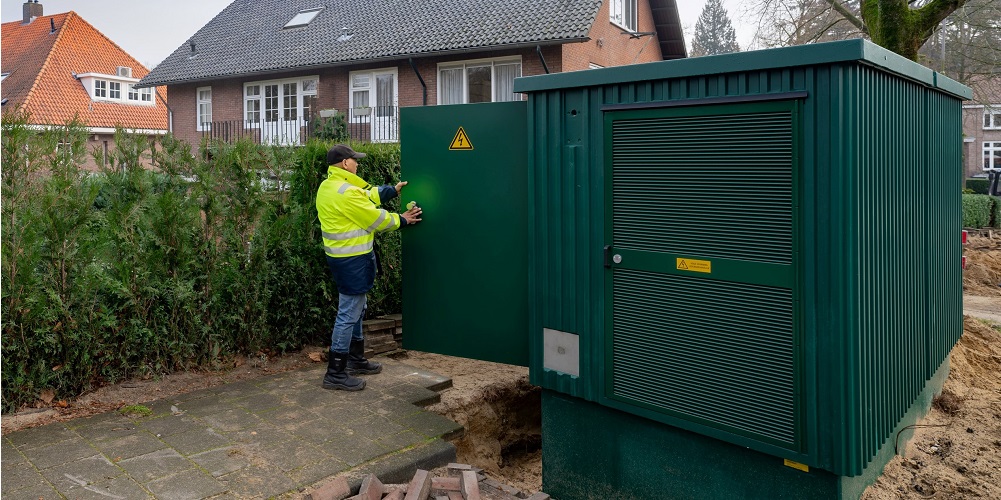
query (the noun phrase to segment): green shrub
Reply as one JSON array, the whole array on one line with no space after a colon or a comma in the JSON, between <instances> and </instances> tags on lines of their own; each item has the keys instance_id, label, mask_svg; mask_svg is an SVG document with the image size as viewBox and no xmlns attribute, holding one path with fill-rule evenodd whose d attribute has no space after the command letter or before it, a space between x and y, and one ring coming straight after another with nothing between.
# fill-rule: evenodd
<instances>
[{"instance_id":1,"label":"green shrub","mask_svg":"<svg viewBox=\"0 0 1001 500\"><path fill-rule=\"evenodd\" d=\"M988 179L984 178L967 178L966 181L966 189L970 190L971 193L978 194L988 194L989 184Z\"/></svg>"},{"instance_id":2,"label":"green shrub","mask_svg":"<svg viewBox=\"0 0 1001 500\"><path fill-rule=\"evenodd\" d=\"M962 226L968 228L979 228L988 227L991 222L991 214L993 198L987 195L975 194L962 194Z\"/></svg>"},{"instance_id":3,"label":"green shrub","mask_svg":"<svg viewBox=\"0 0 1001 500\"><path fill-rule=\"evenodd\" d=\"M150 377L192 367L225 364L236 354L279 353L300 348L305 343L327 344L336 309L336 291L327 271L315 206L315 194L329 144L316 141L299 148L214 143L194 156L189 145L168 135L151 144L147 138L117 131L117 147L106 159L109 167L96 174L79 170L85 154L86 129L77 123L44 131L31 130L24 114L4 112L2 136L2 296L2 409L6 413L36 400L42 390L53 389L60 398L73 397L93 387L131 377ZM377 245L383 271L370 295L369 317L401 311L399 233L380 234ZM395 183L399 178L399 145L354 145L368 154L359 173L371 183ZM265 180L274 178L288 189L277 189ZM386 205L398 211L398 200ZM139 167L152 162L153 170Z\"/></svg>"},{"instance_id":4,"label":"green shrub","mask_svg":"<svg viewBox=\"0 0 1001 500\"><path fill-rule=\"evenodd\" d=\"M991 216L991 227L1001 228L1001 197L991 197L992 201Z\"/></svg>"}]
</instances>

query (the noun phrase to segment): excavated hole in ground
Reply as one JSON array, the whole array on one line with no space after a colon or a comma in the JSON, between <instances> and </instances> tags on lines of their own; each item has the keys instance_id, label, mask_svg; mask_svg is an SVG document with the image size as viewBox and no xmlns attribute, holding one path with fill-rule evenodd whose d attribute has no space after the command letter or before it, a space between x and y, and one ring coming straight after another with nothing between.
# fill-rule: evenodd
<instances>
[{"instance_id":1,"label":"excavated hole in ground","mask_svg":"<svg viewBox=\"0 0 1001 500\"><path fill-rule=\"evenodd\" d=\"M469 399L459 406L444 408L444 414L465 427L464 435L453 441L456 448L458 462L473 465L482 469L490 476L529 493L541 490L541 389L530 385L524 378L513 381L502 381L485 388L479 397Z\"/></svg>"}]
</instances>

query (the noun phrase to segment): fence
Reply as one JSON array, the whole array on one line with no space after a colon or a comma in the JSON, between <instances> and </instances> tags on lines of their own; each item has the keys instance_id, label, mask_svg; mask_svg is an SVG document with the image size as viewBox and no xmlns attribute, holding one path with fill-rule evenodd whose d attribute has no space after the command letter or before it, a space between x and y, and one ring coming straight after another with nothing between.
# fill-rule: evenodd
<instances>
[{"instance_id":1,"label":"fence","mask_svg":"<svg viewBox=\"0 0 1001 500\"><path fill-rule=\"evenodd\" d=\"M248 139L257 144L302 145L315 136L319 128L316 121L302 118L288 120L265 120L261 121L239 120L214 121L203 125L202 138L230 143L243 139ZM353 141L382 143L399 141L399 106L378 106L370 108L358 108L350 110L346 115L341 115L347 136Z\"/></svg>"}]
</instances>

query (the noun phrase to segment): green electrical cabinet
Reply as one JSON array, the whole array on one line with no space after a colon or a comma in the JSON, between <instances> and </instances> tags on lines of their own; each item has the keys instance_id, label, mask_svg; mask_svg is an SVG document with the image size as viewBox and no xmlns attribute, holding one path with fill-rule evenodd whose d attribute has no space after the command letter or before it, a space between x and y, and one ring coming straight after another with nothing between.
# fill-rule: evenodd
<instances>
[{"instance_id":1,"label":"green electrical cabinet","mask_svg":"<svg viewBox=\"0 0 1001 500\"><path fill-rule=\"evenodd\" d=\"M506 315L506 297L490 304L492 318L506 318L507 340L526 343L531 382L543 388L543 487L556 498L857 498L909 435L905 428L923 415L948 373L948 353L962 333L960 221L962 100L970 98L970 89L868 42L855 40L517 79L514 89L528 96L525 122L497 115L492 127L501 134L525 132L527 160L510 186L496 184L488 189L526 194L526 238L500 241L505 255L526 257L515 265L526 278L526 319ZM443 316L452 311L407 303L416 294L435 295L427 277L450 272L426 267L414 272L408 254L424 252L419 227L404 234L404 345L422 345L429 336L445 337L451 354L475 357L476 340L460 324L451 330L412 329L411 314ZM428 130L423 109L402 116L403 172L417 186L411 171L437 179L434 168L411 153L411 129ZM450 123L433 142L450 143L457 129ZM463 203L482 211L473 193L464 193ZM467 251L477 255L482 245L470 242Z\"/></svg>"}]
</instances>

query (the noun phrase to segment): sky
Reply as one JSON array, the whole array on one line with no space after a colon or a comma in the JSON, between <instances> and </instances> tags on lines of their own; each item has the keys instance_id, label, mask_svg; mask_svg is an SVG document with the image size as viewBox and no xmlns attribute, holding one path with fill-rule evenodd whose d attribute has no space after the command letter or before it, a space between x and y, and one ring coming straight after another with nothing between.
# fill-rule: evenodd
<instances>
[{"instance_id":1,"label":"sky","mask_svg":"<svg viewBox=\"0 0 1001 500\"><path fill-rule=\"evenodd\" d=\"M40 0L45 15L56 14L73 10L144 65L152 69L229 4L233 0ZM706 0L677 0L689 48L694 27ZM740 24L739 0L724 0L724 6L727 10L737 32L738 42L742 48L748 47L753 36L753 28ZM0 0L0 17L4 23L21 20L23 0Z\"/></svg>"}]
</instances>

